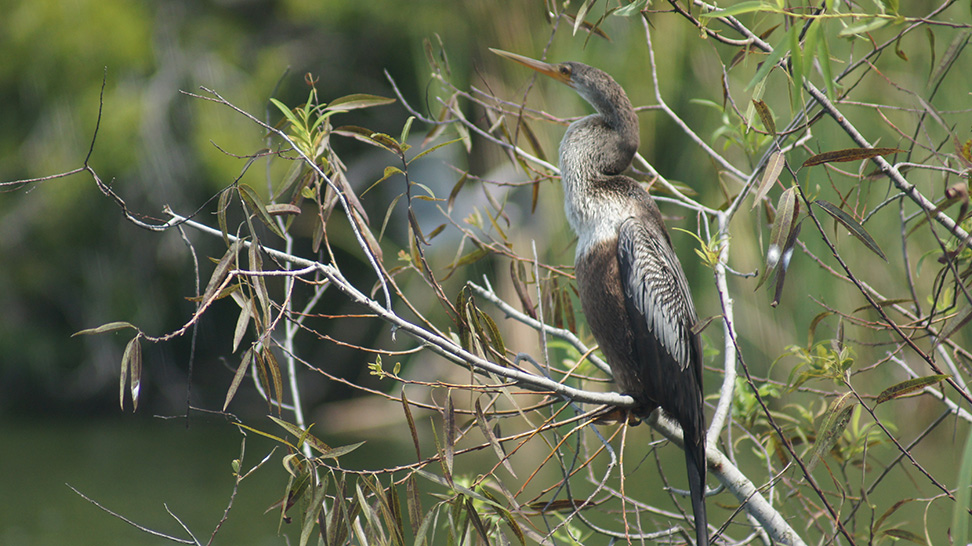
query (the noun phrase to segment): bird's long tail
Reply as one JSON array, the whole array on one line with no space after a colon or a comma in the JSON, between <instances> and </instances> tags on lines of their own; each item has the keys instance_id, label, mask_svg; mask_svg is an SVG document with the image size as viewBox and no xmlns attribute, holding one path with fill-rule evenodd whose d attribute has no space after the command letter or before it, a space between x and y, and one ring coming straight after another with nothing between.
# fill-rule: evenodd
<instances>
[{"instance_id":1,"label":"bird's long tail","mask_svg":"<svg viewBox=\"0 0 972 546\"><path fill-rule=\"evenodd\" d=\"M704 439L705 429L683 425L684 450L691 498L696 527L697 542L698 546L708 546L708 532L705 502L706 474L706 464Z\"/></svg>"}]
</instances>

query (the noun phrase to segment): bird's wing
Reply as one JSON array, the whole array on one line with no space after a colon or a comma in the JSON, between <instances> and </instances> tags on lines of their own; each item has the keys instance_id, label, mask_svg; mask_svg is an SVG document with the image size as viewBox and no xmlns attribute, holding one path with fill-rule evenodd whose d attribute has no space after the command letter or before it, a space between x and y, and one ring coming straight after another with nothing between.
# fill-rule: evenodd
<instances>
[{"instance_id":1,"label":"bird's wing","mask_svg":"<svg viewBox=\"0 0 972 546\"><path fill-rule=\"evenodd\" d=\"M666 237L651 233L642 219L631 217L623 222L618 232L618 246L619 270L629 313L635 313L631 320L641 320L657 343L677 364L684 373L699 356L698 339L691 331L697 319L688 284L680 265Z\"/></svg>"}]
</instances>

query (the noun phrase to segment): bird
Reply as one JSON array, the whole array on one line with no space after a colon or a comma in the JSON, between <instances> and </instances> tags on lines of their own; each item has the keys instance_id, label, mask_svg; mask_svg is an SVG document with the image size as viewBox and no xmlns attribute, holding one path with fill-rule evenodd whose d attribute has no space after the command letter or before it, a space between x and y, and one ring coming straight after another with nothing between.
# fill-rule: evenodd
<instances>
[{"instance_id":1,"label":"bird","mask_svg":"<svg viewBox=\"0 0 972 546\"><path fill-rule=\"evenodd\" d=\"M605 71L577 62L547 63L498 49L491 49L494 53L517 62L571 87L597 111L570 124L560 144L559 157L567 220L578 237L575 260L575 273L581 305L591 330L610 367L620 391L633 397L637 404L634 414L645 418L657 407L679 424L683 432L684 452L698 545L708 545L708 530L704 496L706 471L701 342L697 330L698 318L688 283L659 210L650 194L635 180L622 173L629 168L639 145L639 123L634 109L622 87Z\"/></svg>"}]
</instances>

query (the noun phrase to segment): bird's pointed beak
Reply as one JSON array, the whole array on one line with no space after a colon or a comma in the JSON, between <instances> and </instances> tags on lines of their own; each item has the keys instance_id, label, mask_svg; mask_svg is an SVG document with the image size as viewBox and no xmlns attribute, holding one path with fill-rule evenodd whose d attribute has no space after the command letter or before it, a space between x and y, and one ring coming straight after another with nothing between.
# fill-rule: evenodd
<instances>
[{"instance_id":1,"label":"bird's pointed beak","mask_svg":"<svg viewBox=\"0 0 972 546\"><path fill-rule=\"evenodd\" d=\"M498 49L490 48L491 51L498 55L512 60L530 68L540 73L573 87L569 75L562 74L557 65L535 60L524 56Z\"/></svg>"}]
</instances>

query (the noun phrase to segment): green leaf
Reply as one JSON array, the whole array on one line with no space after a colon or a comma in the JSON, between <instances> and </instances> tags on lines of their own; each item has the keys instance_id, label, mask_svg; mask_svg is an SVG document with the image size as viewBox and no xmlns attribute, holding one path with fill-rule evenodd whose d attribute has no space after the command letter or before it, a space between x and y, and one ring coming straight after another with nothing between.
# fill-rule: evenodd
<instances>
[{"instance_id":1,"label":"green leaf","mask_svg":"<svg viewBox=\"0 0 972 546\"><path fill-rule=\"evenodd\" d=\"M778 11L777 7L761 0L754 0L752 1L746 1L735 4L725 9L700 14L699 18L729 17L751 12L764 11L774 12Z\"/></svg>"},{"instance_id":2,"label":"green leaf","mask_svg":"<svg viewBox=\"0 0 972 546\"><path fill-rule=\"evenodd\" d=\"M799 205L796 200L796 187L790 187L781 194L777 207L777 214L772 227L770 242L767 252L766 266L756 288L757 290L770 277L782 258L786 244L797 223L796 221L799 213Z\"/></svg>"},{"instance_id":3,"label":"green leaf","mask_svg":"<svg viewBox=\"0 0 972 546\"><path fill-rule=\"evenodd\" d=\"M445 146L458 142L462 140L461 138L457 138L436 145L428 149L423 151L411 159L407 162L409 165L413 162Z\"/></svg>"},{"instance_id":4,"label":"green leaf","mask_svg":"<svg viewBox=\"0 0 972 546\"><path fill-rule=\"evenodd\" d=\"M910 379L887 388L879 394L875 402L875 406L880 404L909 394L945 380L951 376L942 374Z\"/></svg>"},{"instance_id":5,"label":"green leaf","mask_svg":"<svg viewBox=\"0 0 972 546\"><path fill-rule=\"evenodd\" d=\"M875 17L849 26L845 28L838 33L838 37L844 38L868 33L881 28L889 23L891 19Z\"/></svg>"},{"instance_id":6,"label":"green leaf","mask_svg":"<svg viewBox=\"0 0 972 546\"><path fill-rule=\"evenodd\" d=\"M786 163L784 154L779 149L772 153L765 166L763 176L756 192L751 210L756 208L777 180Z\"/></svg>"},{"instance_id":7,"label":"green leaf","mask_svg":"<svg viewBox=\"0 0 972 546\"><path fill-rule=\"evenodd\" d=\"M907 530L898 528L891 528L882 532L882 535L892 537L896 539L903 539L921 545L927 546L928 543L925 541L924 537ZM957 542L953 542L953 544L960 544Z\"/></svg>"},{"instance_id":8,"label":"green leaf","mask_svg":"<svg viewBox=\"0 0 972 546\"><path fill-rule=\"evenodd\" d=\"M872 158L897 153L906 153L906 151L901 149L886 147L879 147L877 148L854 148L825 152L814 155L803 162L802 167L807 167L834 162L847 162Z\"/></svg>"},{"instance_id":9,"label":"green leaf","mask_svg":"<svg viewBox=\"0 0 972 546\"><path fill-rule=\"evenodd\" d=\"M92 335L116 331L127 328L137 329L134 325L128 322L120 321L116 321L105 324L98 327L79 331L71 335L71 337L82 335Z\"/></svg>"},{"instance_id":10,"label":"green leaf","mask_svg":"<svg viewBox=\"0 0 972 546\"><path fill-rule=\"evenodd\" d=\"M139 341L139 336L135 336L126 346L121 360L120 373L120 407L124 411L124 396L126 388L129 384L129 374L132 378L131 383L134 395L139 379L136 378L136 373L140 376L141 364L141 347ZM133 412L137 407L137 399L133 399Z\"/></svg>"},{"instance_id":11,"label":"green leaf","mask_svg":"<svg viewBox=\"0 0 972 546\"><path fill-rule=\"evenodd\" d=\"M593 5L596 0L585 0L576 14L573 29L572 35L576 35L577 32L582 25L590 9Z\"/></svg>"},{"instance_id":12,"label":"green leaf","mask_svg":"<svg viewBox=\"0 0 972 546\"><path fill-rule=\"evenodd\" d=\"M248 207L254 211L259 219L275 234L282 238L286 238L272 218L259 194L246 184L239 184L238 188L241 196L246 203Z\"/></svg>"},{"instance_id":13,"label":"green leaf","mask_svg":"<svg viewBox=\"0 0 972 546\"><path fill-rule=\"evenodd\" d=\"M771 135L776 136L777 132L774 119L771 112L763 100L753 99L753 105L764 127Z\"/></svg>"},{"instance_id":14,"label":"green leaf","mask_svg":"<svg viewBox=\"0 0 972 546\"><path fill-rule=\"evenodd\" d=\"M277 107L293 126L300 128L304 125L296 116L290 108L280 101L274 98L270 98L270 102Z\"/></svg>"},{"instance_id":15,"label":"green leaf","mask_svg":"<svg viewBox=\"0 0 972 546\"><path fill-rule=\"evenodd\" d=\"M400 136L399 141L403 143L407 142L410 132L411 126L416 116L409 116L404 125Z\"/></svg>"},{"instance_id":16,"label":"green leaf","mask_svg":"<svg viewBox=\"0 0 972 546\"><path fill-rule=\"evenodd\" d=\"M616 16L628 17L639 13L648 6L648 0L635 0L627 5L615 10L612 14Z\"/></svg>"},{"instance_id":17,"label":"green leaf","mask_svg":"<svg viewBox=\"0 0 972 546\"><path fill-rule=\"evenodd\" d=\"M325 111L331 113L345 112L351 110L365 108L390 104L395 103L396 99L367 94L353 94L333 100L326 106Z\"/></svg>"},{"instance_id":18,"label":"green leaf","mask_svg":"<svg viewBox=\"0 0 972 546\"><path fill-rule=\"evenodd\" d=\"M813 203L826 212L836 220L846 227L852 234L886 262L887 262L886 256L866 230L848 214L836 206L824 200L818 199Z\"/></svg>"},{"instance_id":19,"label":"green leaf","mask_svg":"<svg viewBox=\"0 0 972 546\"><path fill-rule=\"evenodd\" d=\"M234 375L234 377L226 394L222 410L225 412L236 393L248 369L252 362L253 356L253 348L249 347L243 354L239 365Z\"/></svg>"},{"instance_id":20,"label":"green leaf","mask_svg":"<svg viewBox=\"0 0 972 546\"><path fill-rule=\"evenodd\" d=\"M747 91L763 80L769 73L772 68L774 68L790 49L793 40L793 36L797 35L800 28L800 25L794 25L780 41L763 62L745 89Z\"/></svg>"},{"instance_id":21,"label":"green leaf","mask_svg":"<svg viewBox=\"0 0 972 546\"><path fill-rule=\"evenodd\" d=\"M843 433L851 417L851 413L857 404L856 399L848 403L853 393L847 392L832 402L820 428L813 446L805 459L808 472L813 470L820 461L824 453L829 452Z\"/></svg>"},{"instance_id":22,"label":"green leaf","mask_svg":"<svg viewBox=\"0 0 972 546\"><path fill-rule=\"evenodd\" d=\"M833 78L830 59L829 47L827 41L826 33L821 32L819 40L817 44L818 49L817 54L817 59L821 69L825 82L828 99L835 101L835 87L836 83Z\"/></svg>"},{"instance_id":23,"label":"green leaf","mask_svg":"<svg viewBox=\"0 0 972 546\"><path fill-rule=\"evenodd\" d=\"M243 243L241 239L238 239L229 247L227 251L219 261L216 266L204 293L201 299L202 302L207 302L215 296L227 276L229 271L234 267L237 261L237 255Z\"/></svg>"},{"instance_id":24,"label":"green leaf","mask_svg":"<svg viewBox=\"0 0 972 546\"><path fill-rule=\"evenodd\" d=\"M953 508L953 517L951 530L952 534L953 544L969 544L970 522L969 511L972 506L972 432L967 432L967 438L962 457L959 463L959 469L956 486L955 501Z\"/></svg>"}]
</instances>

